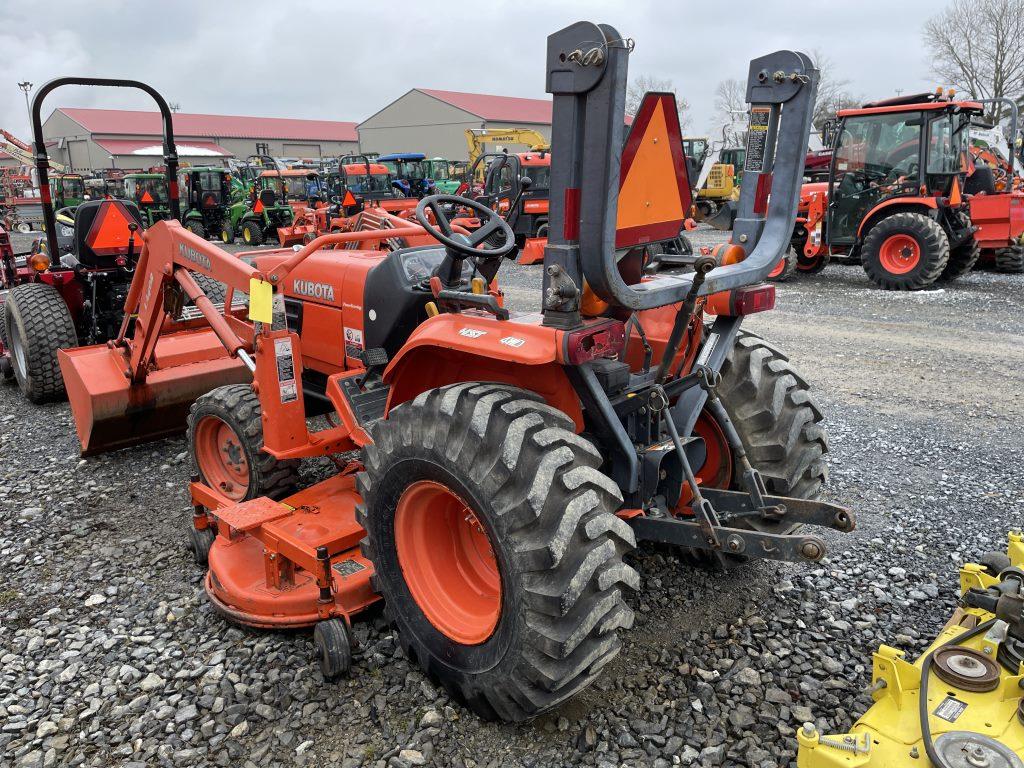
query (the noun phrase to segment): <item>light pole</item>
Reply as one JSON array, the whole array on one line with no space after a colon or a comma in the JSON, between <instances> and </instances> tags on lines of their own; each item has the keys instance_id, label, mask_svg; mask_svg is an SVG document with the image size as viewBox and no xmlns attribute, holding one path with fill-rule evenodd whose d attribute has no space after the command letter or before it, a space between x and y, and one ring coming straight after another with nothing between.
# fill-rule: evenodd
<instances>
[{"instance_id":1,"label":"light pole","mask_svg":"<svg viewBox=\"0 0 1024 768\"><path fill-rule=\"evenodd\" d=\"M29 94L33 87L33 83L26 80L17 84L20 89L24 92L29 123L29 127L30 135L32 132L32 116L29 98Z\"/></svg>"}]
</instances>

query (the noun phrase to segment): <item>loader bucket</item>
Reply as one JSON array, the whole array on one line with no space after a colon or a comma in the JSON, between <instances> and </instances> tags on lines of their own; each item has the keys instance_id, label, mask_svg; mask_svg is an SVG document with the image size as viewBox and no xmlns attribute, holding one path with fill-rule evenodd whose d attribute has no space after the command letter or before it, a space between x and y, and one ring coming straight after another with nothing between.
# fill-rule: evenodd
<instances>
[{"instance_id":1,"label":"loader bucket","mask_svg":"<svg viewBox=\"0 0 1024 768\"><path fill-rule=\"evenodd\" d=\"M155 440L184 431L189 410L195 399L218 386L251 381L251 374L241 361L230 357L212 330L202 329L169 334L161 337L157 343L155 359L159 362L142 383L131 384L125 373L127 367L124 354L120 349L101 345L64 349L57 353L81 447L81 456L88 456Z\"/></svg>"},{"instance_id":2,"label":"loader bucket","mask_svg":"<svg viewBox=\"0 0 1024 768\"><path fill-rule=\"evenodd\" d=\"M544 252L548 242L546 237L542 238L531 238L527 239L523 247L517 260L517 264L530 265L542 263L544 259Z\"/></svg>"},{"instance_id":3,"label":"loader bucket","mask_svg":"<svg viewBox=\"0 0 1024 768\"><path fill-rule=\"evenodd\" d=\"M736 205L734 201L730 200L723 203L713 215L702 220L717 230L724 231L731 231L736 217Z\"/></svg>"},{"instance_id":4,"label":"loader bucket","mask_svg":"<svg viewBox=\"0 0 1024 768\"><path fill-rule=\"evenodd\" d=\"M315 237L315 227L311 225L293 225L295 226L281 227L277 229L277 233L279 241L282 247L289 247L296 244L303 244L308 236Z\"/></svg>"}]
</instances>

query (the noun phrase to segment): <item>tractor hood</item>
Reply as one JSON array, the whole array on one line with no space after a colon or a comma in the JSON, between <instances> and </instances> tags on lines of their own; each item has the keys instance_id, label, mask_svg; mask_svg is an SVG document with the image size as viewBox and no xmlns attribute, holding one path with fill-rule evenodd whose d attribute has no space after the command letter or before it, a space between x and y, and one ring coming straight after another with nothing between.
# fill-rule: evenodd
<instances>
[{"instance_id":1,"label":"tractor hood","mask_svg":"<svg viewBox=\"0 0 1024 768\"><path fill-rule=\"evenodd\" d=\"M324 250L313 254L295 268L287 277L281 287L285 297L341 308L362 310L362 289L367 273L384 259L386 252L378 251ZM294 254L290 248L268 252L262 252L250 261L265 274L272 274L273 268Z\"/></svg>"}]
</instances>

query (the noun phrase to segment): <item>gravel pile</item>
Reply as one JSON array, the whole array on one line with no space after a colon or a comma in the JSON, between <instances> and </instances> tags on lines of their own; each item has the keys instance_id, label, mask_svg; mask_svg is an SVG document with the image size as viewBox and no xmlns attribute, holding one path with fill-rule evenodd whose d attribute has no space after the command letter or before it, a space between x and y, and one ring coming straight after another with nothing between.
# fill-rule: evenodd
<instances>
[{"instance_id":1,"label":"gravel pile","mask_svg":"<svg viewBox=\"0 0 1024 768\"><path fill-rule=\"evenodd\" d=\"M1024 324L1019 311L1024 277L975 273L942 294L903 297L870 289L860 269L838 266L780 288L778 310L750 321L750 327L780 344L816 388L831 434L829 500L850 505L860 517L855 534L829 537L831 557L814 568L760 562L723 574L690 569L668 549L645 548L634 556L645 587L634 599L638 619L619 656L595 685L557 711L525 726L482 723L433 686L403 657L393 633L375 613L356 623L357 652L351 679L327 685L313 663L310 632L266 633L233 628L212 611L201 590L201 573L184 550L189 469L182 438L81 461L67 404L28 407L10 386L0 387L0 630L0 764L15 766L453 766L795 766L795 728L811 720L823 731L846 730L869 704L870 652L882 641L916 653L929 642L954 607L958 563L1002 543L1006 529L1019 526L1024 493L1018 453L1023 442ZM539 269L513 268L504 273L512 304L526 307L538 294ZM311 478L324 469L315 463L304 470Z\"/></svg>"}]
</instances>

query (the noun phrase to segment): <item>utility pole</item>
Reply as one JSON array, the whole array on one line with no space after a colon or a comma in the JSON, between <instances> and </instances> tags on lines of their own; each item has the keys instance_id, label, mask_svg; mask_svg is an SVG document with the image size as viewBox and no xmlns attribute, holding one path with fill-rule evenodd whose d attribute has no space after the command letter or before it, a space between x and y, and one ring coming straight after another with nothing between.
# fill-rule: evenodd
<instances>
[{"instance_id":1,"label":"utility pole","mask_svg":"<svg viewBox=\"0 0 1024 768\"><path fill-rule=\"evenodd\" d=\"M30 144L33 138L32 135L32 116L29 98L29 94L32 89L34 84L31 82L26 80L17 84L20 89L24 92L28 118Z\"/></svg>"}]
</instances>

